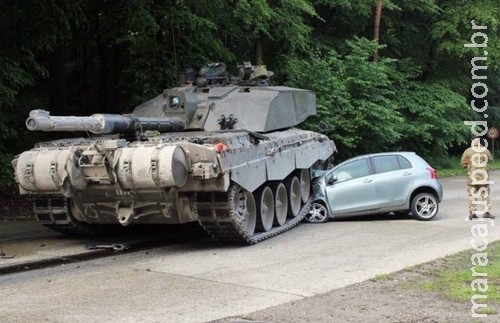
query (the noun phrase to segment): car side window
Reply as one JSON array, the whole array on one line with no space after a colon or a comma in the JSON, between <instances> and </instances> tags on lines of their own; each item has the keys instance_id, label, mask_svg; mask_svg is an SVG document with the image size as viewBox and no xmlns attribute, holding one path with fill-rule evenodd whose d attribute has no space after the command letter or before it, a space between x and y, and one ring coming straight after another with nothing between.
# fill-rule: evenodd
<instances>
[{"instance_id":1,"label":"car side window","mask_svg":"<svg viewBox=\"0 0 500 323\"><path fill-rule=\"evenodd\" d=\"M337 183L369 175L370 174L370 170L368 166L367 159L363 158L358 160L353 161L341 166L331 173L329 178L337 177Z\"/></svg>"},{"instance_id":2,"label":"car side window","mask_svg":"<svg viewBox=\"0 0 500 323\"><path fill-rule=\"evenodd\" d=\"M402 169L407 169L412 168L412 166L409 160L404 157L400 156L398 156L397 155L401 170Z\"/></svg>"},{"instance_id":3,"label":"car side window","mask_svg":"<svg viewBox=\"0 0 500 323\"><path fill-rule=\"evenodd\" d=\"M393 171L401 169L400 168L400 167L398 159L396 155L390 155L386 156L375 156L372 158L376 174L377 173L381 173Z\"/></svg>"}]
</instances>

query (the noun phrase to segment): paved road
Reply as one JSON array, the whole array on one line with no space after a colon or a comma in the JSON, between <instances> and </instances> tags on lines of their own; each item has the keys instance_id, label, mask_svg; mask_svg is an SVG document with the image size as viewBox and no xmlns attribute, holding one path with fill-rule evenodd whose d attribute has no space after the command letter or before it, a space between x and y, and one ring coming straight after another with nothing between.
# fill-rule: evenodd
<instances>
[{"instance_id":1,"label":"paved road","mask_svg":"<svg viewBox=\"0 0 500 323\"><path fill-rule=\"evenodd\" d=\"M0 321L19 322L38 321L61 322L202 322L247 313L326 292L368 279L380 274L390 273L413 265L471 248L471 222L466 220L466 206L465 177L443 179L445 196L439 217L430 222L420 222L413 219L382 217L335 221L320 225L303 224L285 234L250 247L222 246L207 239L177 246L165 247L146 252L133 253L76 264L0 277ZM500 172L492 172L492 178L497 184L492 186L493 208L500 209ZM497 227L489 226L488 241L500 240L500 231Z\"/></svg>"}]
</instances>

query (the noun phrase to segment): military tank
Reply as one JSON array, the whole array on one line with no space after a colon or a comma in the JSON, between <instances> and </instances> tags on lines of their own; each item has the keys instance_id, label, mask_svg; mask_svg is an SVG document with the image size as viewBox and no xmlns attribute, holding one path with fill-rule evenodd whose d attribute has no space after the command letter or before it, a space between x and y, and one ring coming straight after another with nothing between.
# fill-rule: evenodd
<instances>
[{"instance_id":1,"label":"military tank","mask_svg":"<svg viewBox=\"0 0 500 323\"><path fill-rule=\"evenodd\" d=\"M286 231L298 224L309 210L311 190L311 167L329 159L336 150L334 142L323 134L294 128L308 117L316 113L315 94L309 90L278 86L268 86L268 80L272 73L263 66L252 66L249 62L239 66L239 77L229 77L224 63L212 63L202 67L197 74L191 68L179 74L179 86L164 90L162 94L136 107L131 114L96 114L89 116L52 116L46 110L32 110L26 122L27 129L34 131L68 131L81 132L82 137L57 140L37 143L33 149L20 153L12 162L20 192L32 197L34 212L39 222L55 230L70 234L92 234L112 224L116 227L140 224L179 224L198 221L215 240L247 244L252 244Z\"/></svg>"}]
</instances>

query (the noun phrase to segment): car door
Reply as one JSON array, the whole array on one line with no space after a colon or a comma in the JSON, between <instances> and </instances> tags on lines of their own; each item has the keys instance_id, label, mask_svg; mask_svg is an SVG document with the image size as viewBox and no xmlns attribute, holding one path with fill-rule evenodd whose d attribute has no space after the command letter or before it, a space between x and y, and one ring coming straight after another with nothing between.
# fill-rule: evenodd
<instances>
[{"instance_id":1,"label":"car door","mask_svg":"<svg viewBox=\"0 0 500 323\"><path fill-rule=\"evenodd\" d=\"M374 176L374 181L379 202L381 208L390 208L403 205L406 201L409 195L415 179L415 173L410 162L402 156L396 154L392 155L371 156L371 159L375 173Z\"/></svg>"},{"instance_id":2,"label":"car door","mask_svg":"<svg viewBox=\"0 0 500 323\"><path fill-rule=\"evenodd\" d=\"M348 215L352 213L369 213L370 210L374 210L378 208L377 196L375 186L368 161L368 158L362 158L342 165L335 169L327 175L326 181L327 185L325 190L327 199L332 212L335 216L344 215Z\"/></svg>"}]
</instances>

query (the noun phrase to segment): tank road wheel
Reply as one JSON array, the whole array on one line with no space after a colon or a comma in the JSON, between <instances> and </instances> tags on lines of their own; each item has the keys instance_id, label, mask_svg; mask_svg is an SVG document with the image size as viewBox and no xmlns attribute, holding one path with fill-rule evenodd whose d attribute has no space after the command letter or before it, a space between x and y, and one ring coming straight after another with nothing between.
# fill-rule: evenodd
<instances>
[{"instance_id":1,"label":"tank road wheel","mask_svg":"<svg viewBox=\"0 0 500 323\"><path fill-rule=\"evenodd\" d=\"M285 223L287 217L288 209L288 198L287 191L284 184L280 182L272 186L272 191L274 196L275 212L274 225L279 227Z\"/></svg>"},{"instance_id":2,"label":"tank road wheel","mask_svg":"<svg viewBox=\"0 0 500 323\"><path fill-rule=\"evenodd\" d=\"M257 211L255 200L253 194L240 186L235 184L230 190L230 200L232 200L232 210L237 219L239 225L250 237L254 234L256 226Z\"/></svg>"},{"instance_id":3,"label":"tank road wheel","mask_svg":"<svg viewBox=\"0 0 500 323\"><path fill-rule=\"evenodd\" d=\"M287 191L288 199L288 217L295 217L299 214L301 205L301 191L299 178L295 175L291 175L285 179L284 183Z\"/></svg>"},{"instance_id":4,"label":"tank road wheel","mask_svg":"<svg viewBox=\"0 0 500 323\"><path fill-rule=\"evenodd\" d=\"M274 199L272 189L268 186L264 186L256 191L254 195L256 201L257 213L257 230L266 232L272 229L273 224L275 209Z\"/></svg>"},{"instance_id":5,"label":"tank road wheel","mask_svg":"<svg viewBox=\"0 0 500 323\"><path fill-rule=\"evenodd\" d=\"M302 202L305 203L307 202L310 196L311 188L311 179L309 169L302 169L300 172L300 189Z\"/></svg>"}]
</instances>

